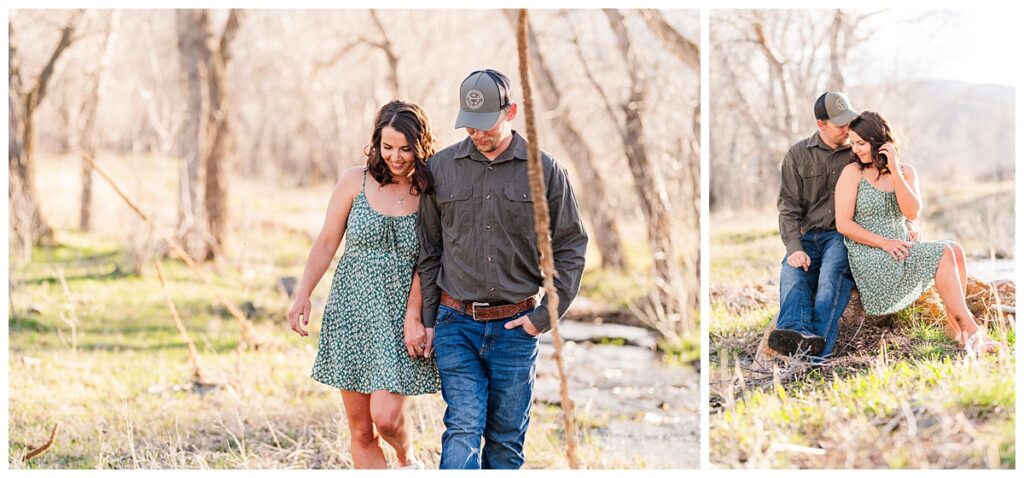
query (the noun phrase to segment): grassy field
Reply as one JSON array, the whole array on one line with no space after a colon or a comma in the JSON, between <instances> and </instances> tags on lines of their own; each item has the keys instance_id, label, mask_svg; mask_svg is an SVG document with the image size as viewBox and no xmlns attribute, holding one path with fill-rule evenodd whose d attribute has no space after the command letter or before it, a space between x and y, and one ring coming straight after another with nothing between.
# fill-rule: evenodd
<instances>
[{"instance_id":1,"label":"grassy field","mask_svg":"<svg viewBox=\"0 0 1024 478\"><path fill-rule=\"evenodd\" d=\"M766 372L750 365L766 328L778 310L778 267L784 252L772 212L720 215L712 218L711 255L710 381L711 385L710 462L718 468L1015 468L1015 392L1013 351L1016 338L1012 327L991 326L991 334L1005 343L1010 356L975 360L965 356L923 309L909 309L888 320L866 323L856 330L842 329L834 361L819 368L783 366Z\"/></svg>"},{"instance_id":2,"label":"grassy field","mask_svg":"<svg viewBox=\"0 0 1024 478\"><path fill-rule=\"evenodd\" d=\"M167 274L167 288L197 347L204 372L213 386L196 388L185 348L169 312L152 260L139 261L148 234L101 180L96 181L96 231L88 235L72 232L78 209L59 206L77 203L77 163L50 158L39 168L49 180L39 184L44 209L57 229L57 246L32 249L30 262L16 250L10 254L9 385L9 466L14 469L93 468L351 468L346 418L337 391L309 379L323 304L334 268L328 271L315 293L311 336L302 339L288 329L284 315L290 303L277 286L280 277L300 276L311 237L319 227L329 193L329 185L301 190L265 182L237 180L232 183L232 233L229 258L209 267L217 288L249 314L262 344L257 350L241 348L240 325L214 298L207 286L179 260L159 259ZM126 167L111 159L100 162L160 224L174 224L174 163L153 158L135 158L136 166ZM526 442L527 468L567 468L559 408L536 404ZM408 410L415 451L429 469L438 466L444 405L439 394L412 398ZM608 458L595 431L607 418L578 414L582 459L594 468L644 468L643 459ZM608 276L596 272L583 289L606 303L621 295L602 295ZM24 453L46 442L54 425L59 427L52 448L25 463ZM619 279L632 297L641 295L632 279Z\"/></svg>"}]
</instances>

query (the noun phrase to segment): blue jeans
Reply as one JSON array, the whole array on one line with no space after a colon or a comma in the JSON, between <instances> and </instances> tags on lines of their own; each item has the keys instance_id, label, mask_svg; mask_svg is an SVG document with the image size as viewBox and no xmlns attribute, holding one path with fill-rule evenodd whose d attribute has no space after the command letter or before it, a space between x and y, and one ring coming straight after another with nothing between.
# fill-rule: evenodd
<instances>
[{"instance_id":1,"label":"blue jeans","mask_svg":"<svg viewBox=\"0 0 1024 478\"><path fill-rule=\"evenodd\" d=\"M808 271L790 266L783 258L780 285L780 309L776 327L824 337L826 341L821 357L826 358L832 354L838 334L840 318L848 303L854 282L849 268L847 251L842 233L832 230L813 230L801 236L801 243L811 262Z\"/></svg>"},{"instance_id":2,"label":"blue jeans","mask_svg":"<svg viewBox=\"0 0 1024 478\"><path fill-rule=\"evenodd\" d=\"M445 430L442 435L441 469L519 469L524 463L523 447L530 416L539 338L530 336L520 326L506 331L504 324L519 316L485 322L474 321L472 317L440 305L435 325L434 349L441 383L442 396L447 406L444 416Z\"/></svg>"}]
</instances>

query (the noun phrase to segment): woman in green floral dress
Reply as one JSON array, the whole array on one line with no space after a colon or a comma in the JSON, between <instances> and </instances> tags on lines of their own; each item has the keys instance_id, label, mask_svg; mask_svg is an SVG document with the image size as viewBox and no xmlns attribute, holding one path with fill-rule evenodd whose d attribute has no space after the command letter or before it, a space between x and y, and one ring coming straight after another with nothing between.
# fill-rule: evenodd
<instances>
[{"instance_id":1,"label":"woman in green floral dress","mask_svg":"<svg viewBox=\"0 0 1024 478\"><path fill-rule=\"evenodd\" d=\"M338 263L327 301L312 378L340 390L350 427L352 457L354 468L387 468L380 439L394 447L400 468L422 468L413 456L404 413L405 396L438 392L439 381L426 332L420 320L422 300L418 274L414 271L419 249L415 229L419 195L431 193L432 181L425 161L434 153L435 143L426 114L416 105L393 100L378 111L365 166L346 170L333 191L322 230L314 242L288 318L293 331L305 337L311 309L310 295L332 261L344 235L346 248Z\"/></svg>"},{"instance_id":2,"label":"woman in green floral dress","mask_svg":"<svg viewBox=\"0 0 1024 478\"><path fill-rule=\"evenodd\" d=\"M888 122L878 113L866 111L850 123L849 135L854 160L842 172L835 189L836 227L846 238L850 267L861 297L865 312L871 315L892 314L910 305L934 284L945 307L947 318L947 332L972 355L996 351L998 344L987 337L983 328L978 326L965 301L967 275L963 248L953 241L920 241L916 231L908 231L907 224L918 218L923 207L916 172L912 166L902 163Z\"/></svg>"}]
</instances>

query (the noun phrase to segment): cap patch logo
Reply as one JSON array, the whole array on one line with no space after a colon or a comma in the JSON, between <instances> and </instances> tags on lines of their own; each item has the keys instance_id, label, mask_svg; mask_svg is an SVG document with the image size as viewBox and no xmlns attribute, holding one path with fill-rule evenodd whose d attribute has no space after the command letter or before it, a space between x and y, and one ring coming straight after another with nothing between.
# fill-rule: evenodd
<instances>
[{"instance_id":1,"label":"cap patch logo","mask_svg":"<svg viewBox=\"0 0 1024 478\"><path fill-rule=\"evenodd\" d=\"M484 95L480 90L472 89L467 92L465 100L466 105L469 109L473 110L477 110L483 105L484 101Z\"/></svg>"},{"instance_id":2,"label":"cap patch logo","mask_svg":"<svg viewBox=\"0 0 1024 478\"><path fill-rule=\"evenodd\" d=\"M849 109L848 106L843 98L837 98L836 101L836 106L840 111L844 111L848 109Z\"/></svg>"}]
</instances>

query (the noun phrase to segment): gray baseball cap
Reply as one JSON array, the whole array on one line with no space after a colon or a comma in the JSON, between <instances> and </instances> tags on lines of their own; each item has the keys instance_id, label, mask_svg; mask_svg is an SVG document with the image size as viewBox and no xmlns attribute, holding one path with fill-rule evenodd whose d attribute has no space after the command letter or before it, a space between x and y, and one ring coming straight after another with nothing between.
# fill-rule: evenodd
<instances>
[{"instance_id":1,"label":"gray baseball cap","mask_svg":"<svg viewBox=\"0 0 1024 478\"><path fill-rule=\"evenodd\" d=\"M487 130L492 129L497 122L502 110L511 104L510 91L510 82L504 74L491 69L473 71L462 83L460 89L460 110L457 117L455 127L456 129L468 127L476 129Z\"/></svg>"},{"instance_id":2,"label":"gray baseball cap","mask_svg":"<svg viewBox=\"0 0 1024 478\"><path fill-rule=\"evenodd\" d=\"M816 119L830 122L838 126L844 126L857 117L860 113L854 109L852 104L849 99L844 93L838 92L826 92L819 97L815 103L814 110Z\"/></svg>"}]
</instances>

